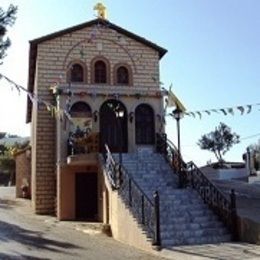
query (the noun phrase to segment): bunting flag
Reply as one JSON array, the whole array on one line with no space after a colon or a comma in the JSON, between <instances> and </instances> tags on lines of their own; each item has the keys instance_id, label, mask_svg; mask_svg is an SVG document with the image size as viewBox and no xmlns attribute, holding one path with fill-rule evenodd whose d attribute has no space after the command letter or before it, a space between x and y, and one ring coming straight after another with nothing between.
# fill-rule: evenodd
<instances>
[{"instance_id":1,"label":"bunting flag","mask_svg":"<svg viewBox=\"0 0 260 260\"><path fill-rule=\"evenodd\" d=\"M245 110L243 106L237 106L237 108L241 113L242 116Z\"/></svg>"},{"instance_id":2,"label":"bunting flag","mask_svg":"<svg viewBox=\"0 0 260 260\"><path fill-rule=\"evenodd\" d=\"M199 119L201 119L203 114L205 114L209 116L214 112L215 113L220 113L226 116L229 115L230 115L234 116L236 111L237 111L242 115L248 114L252 112L254 107L259 107L260 109L260 103L254 103L256 104L240 105L232 107L223 108L213 109L198 111L189 111L184 113L184 115L191 116L195 119L197 115Z\"/></svg>"},{"instance_id":3,"label":"bunting flag","mask_svg":"<svg viewBox=\"0 0 260 260\"><path fill-rule=\"evenodd\" d=\"M129 97L132 96L138 99L145 96L156 97L162 97L163 93L157 91L156 93L149 93L149 92L125 94L113 93L97 93L97 91L89 92L91 91L78 92L72 91L70 83L68 88L64 90L58 88L59 83L56 82L50 86L50 90L52 90L55 95L67 95L65 109L59 108L55 105L38 97L36 94L29 91L25 88L17 84L9 78L0 73L0 79L5 79L10 85L12 90L15 89L20 93L21 91L25 93L33 104L37 106L40 104L44 105L51 115L61 121L64 121L64 129L66 128L67 120L73 125L72 119L69 112L71 107L71 102L72 96L77 95L81 97L88 95L95 101L95 100L98 95L107 98L110 96L116 99L120 99L120 97L125 96Z\"/></svg>"},{"instance_id":4,"label":"bunting flag","mask_svg":"<svg viewBox=\"0 0 260 260\"><path fill-rule=\"evenodd\" d=\"M69 120L71 123L71 117L67 111L62 109L59 110L56 106L47 101L43 100L36 95L37 94L32 93L25 88L20 85L17 84L9 78L0 73L0 79L4 79L9 83L10 83L12 90L13 88L13 87L19 92L17 93L21 93L22 90L28 97L33 104L37 106L37 105L42 104L46 107L47 111L49 111L53 117L58 117L61 119L63 119L65 115Z\"/></svg>"},{"instance_id":5,"label":"bunting flag","mask_svg":"<svg viewBox=\"0 0 260 260\"><path fill-rule=\"evenodd\" d=\"M227 115L227 111L226 113L225 109L220 109L221 112L225 115Z\"/></svg>"},{"instance_id":6,"label":"bunting flag","mask_svg":"<svg viewBox=\"0 0 260 260\"><path fill-rule=\"evenodd\" d=\"M9 78L0 73L0 79L4 79L11 85L11 89L16 89L18 93L25 92L32 103L35 105L43 104L46 108L51 114L51 115L56 117L62 121L63 120L65 121L64 125L66 125L67 118L71 123L72 121L69 112L71 104L71 99L73 95L78 95L82 97L86 95L90 95L94 99L99 95L103 96L107 98L111 96L117 99L123 96L132 96L138 99L149 96L152 97L164 97L166 92L168 98L166 102L165 112L167 107L172 107L174 106L182 111L184 115L189 116L196 118L197 116L201 119L204 113L209 116L213 113L220 113L224 115L235 115L235 111L239 111L240 115L248 114L252 112L253 108L257 107L260 112L260 103L251 104L243 105L239 105L232 107L213 109L197 111L186 111L186 108L184 106L171 90L172 84L168 92L164 90L152 94L150 93L133 93L129 94L109 93L98 93L95 91L91 93L89 92L75 92L71 90L71 86L69 84L69 88L64 91L60 89L57 90L58 95L64 94L67 95L66 105L65 109L58 108L54 105L49 102L45 101L40 98L34 93L32 93L25 88L17 84ZM54 87L53 85L53 90L59 86L56 83Z\"/></svg>"}]
</instances>

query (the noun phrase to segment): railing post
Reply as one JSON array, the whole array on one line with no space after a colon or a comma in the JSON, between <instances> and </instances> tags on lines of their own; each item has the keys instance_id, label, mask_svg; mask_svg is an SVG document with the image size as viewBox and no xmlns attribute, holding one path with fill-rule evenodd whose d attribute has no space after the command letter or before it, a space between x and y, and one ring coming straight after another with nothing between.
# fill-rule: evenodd
<instances>
[{"instance_id":1,"label":"railing post","mask_svg":"<svg viewBox=\"0 0 260 260\"><path fill-rule=\"evenodd\" d=\"M236 197L235 190L233 189L231 189L230 197L231 205L231 219L232 231L232 235L233 241L238 241L238 235L237 218L236 201Z\"/></svg>"},{"instance_id":2,"label":"railing post","mask_svg":"<svg viewBox=\"0 0 260 260\"><path fill-rule=\"evenodd\" d=\"M155 191L153 195L154 200L155 214L154 213L155 220L155 224L154 237L153 246L155 246L157 250L160 250L161 248L161 242L160 225L160 208L159 195L158 191Z\"/></svg>"},{"instance_id":3,"label":"railing post","mask_svg":"<svg viewBox=\"0 0 260 260\"><path fill-rule=\"evenodd\" d=\"M163 136L162 142L163 140L163 153L165 156L166 158L167 154L167 136L165 133Z\"/></svg>"},{"instance_id":4,"label":"railing post","mask_svg":"<svg viewBox=\"0 0 260 260\"><path fill-rule=\"evenodd\" d=\"M132 182L130 178L129 181L129 206L132 206Z\"/></svg>"},{"instance_id":5,"label":"railing post","mask_svg":"<svg viewBox=\"0 0 260 260\"><path fill-rule=\"evenodd\" d=\"M141 198L141 210L142 224L146 223L145 222L145 218L144 207L144 195L142 195Z\"/></svg>"},{"instance_id":6,"label":"railing post","mask_svg":"<svg viewBox=\"0 0 260 260\"><path fill-rule=\"evenodd\" d=\"M191 181L191 185L194 190L195 185L194 180L194 166L191 162L190 169Z\"/></svg>"},{"instance_id":7,"label":"railing post","mask_svg":"<svg viewBox=\"0 0 260 260\"><path fill-rule=\"evenodd\" d=\"M116 188L119 189L121 185L122 181L122 168L121 164L118 164L115 170L116 170L115 180Z\"/></svg>"}]
</instances>

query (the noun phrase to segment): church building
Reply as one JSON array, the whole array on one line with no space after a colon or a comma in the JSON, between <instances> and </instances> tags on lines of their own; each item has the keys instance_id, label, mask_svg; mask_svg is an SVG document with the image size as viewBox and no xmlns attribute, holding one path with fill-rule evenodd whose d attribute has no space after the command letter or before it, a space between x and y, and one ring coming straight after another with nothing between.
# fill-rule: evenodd
<instances>
[{"instance_id":1,"label":"church building","mask_svg":"<svg viewBox=\"0 0 260 260\"><path fill-rule=\"evenodd\" d=\"M200 191L202 196L208 195L206 188L213 188L192 168L195 178L190 186L197 189L199 193L190 188L181 190L178 185L182 171L175 164L181 166L179 153L166 138L164 122L164 107L163 103L165 92L160 87L160 61L166 53L166 49L115 24L106 19L103 4L97 4L98 18L30 41L27 116L27 122L31 124L31 195L33 208L36 214L55 214L59 220L77 220L101 222L110 226L113 237L132 245L145 249L150 249L152 245L157 247L190 244L215 243L231 240L230 233L207 207L199 196ZM218 195L218 200L213 199L211 205L223 207L216 212L223 214L224 221L230 224L230 203L214 190L213 196Z\"/></svg>"},{"instance_id":2,"label":"church building","mask_svg":"<svg viewBox=\"0 0 260 260\"><path fill-rule=\"evenodd\" d=\"M29 70L29 91L36 94L39 100L53 104L57 109L49 108L43 103L33 103L28 99L27 122L31 122L32 128L32 199L35 212L41 214L51 214L57 210L60 219L73 219L85 217L96 219L101 219L101 215L99 210L102 176L98 176L98 152L104 152L106 143L112 152L130 153L137 150L139 146L151 146L155 144L155 133L163 131L163 105L159 82L159 62L166 52L165 49L141 37L118 26L104 18L100 17L94 20L30 41ZM72 147L73 138L77 135L88 135L89 143L85 145L84 151ZM84 210L90 202L92 209Z\"/></svg>"}]
</instances>

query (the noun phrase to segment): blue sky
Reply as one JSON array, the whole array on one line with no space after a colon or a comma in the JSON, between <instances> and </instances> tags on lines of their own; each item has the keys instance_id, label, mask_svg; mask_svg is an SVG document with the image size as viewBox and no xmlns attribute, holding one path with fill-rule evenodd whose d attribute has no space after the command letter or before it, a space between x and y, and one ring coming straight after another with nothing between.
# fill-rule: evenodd
<instances>
[{"instance_id":1,"label":"blue sky","mask_svg":"<svg viewBox=\"0 0 260 260\"><path fill-rule=\"evenodd\" d=\"M167 49L168 53L161 59L161 80L167 89L172 82L174 92L190 111L227 107L250 104L260 103L260 0L254 0L175 0L154 1L142 0L107 0L102 2L108 7L108 18L112 22L150 40ZM1 7L7 7L9 3L17 4L19 8L17 22L8 32L13 44L8 51L8 55L4 61L4 65L0 66L0 72L10 77L23 86L27 86L28 62L28 41L33 39L95 18L93 8L97 1L80 0L74 1L47 0L43 1L27 0L8 1L2 0ZM199 164L203 164L210 159L214 160L214 156L205 151L201 151L196 144L201 135L212 130L221 122L225 123L241 136L241 143L233 147L225 157L227 160L240 161L242 154L248 145L257 141L260 137L260 128L259 124L260 114L260 106L254 108L250 114L240 116L238 110L234 116L217 114L211 116L203 115L202 119L189 117L185 117L181 122L181 140L183 154L186 160L194 160ZM25 95L19 95L4 82L0 80L0 130L23 135L29 135L30 129L25 123ZM170 138L176 143L176 126L173 119L167 118L167 132ZM252 138L247 138L253 135L257 135Z\"/></svg>"}]
</instances>

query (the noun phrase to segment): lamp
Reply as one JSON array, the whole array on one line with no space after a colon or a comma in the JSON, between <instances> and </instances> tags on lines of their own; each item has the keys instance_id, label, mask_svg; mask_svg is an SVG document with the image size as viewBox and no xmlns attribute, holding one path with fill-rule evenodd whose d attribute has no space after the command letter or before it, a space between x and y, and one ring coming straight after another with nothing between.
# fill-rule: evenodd
<instances>
[{"instance_id":1,"label":"lamp","mask_svg":"<svg viewBox=\"0 0 260 260\"><path fill-rule=\"evenodd\" d=\"M134 118L134 112L130 112L129 115L129 119L130 123L132 123Z\"/></svg>"},{"instance_id":2,"label":"lamp","mask_svg":"<svg viewBox=\"0 0 260 260\"><path fill-rule=\"evenodd\" d=\"M182 169L181 152L180 135L180 119L184 118L183 117L183 112L177 105L177 108L171 112L176 121L177 125L177 133L178 151L178 162L179 180L179 188L183 188L184 184L183 182Z\"/></svg>"},{"instance_id":3,"label":"lamp","mask_svg":"<svg viewBox=\"0 0 260 260\"><path fill-rule=\"evenodd\" d=\"M94 111L92 115L94 119L94 122L97 122L99 112L97 110L95 111Z\"/></svg>"},{"instance_id":4,"label":"lamp","mask_svg":"<svg viewBox=\"0 0 260 260\"><path fill-rule=\"evenodd\" d=\"M123 109L118 106L114 111L115 111L116 120L118 129L119 129L119 163L121 168L122 162L122 146L123 141L122 138L123 140L122 126L121 119L123 119L125 113L124 109Z\"/></svg>"}]
</instances>

